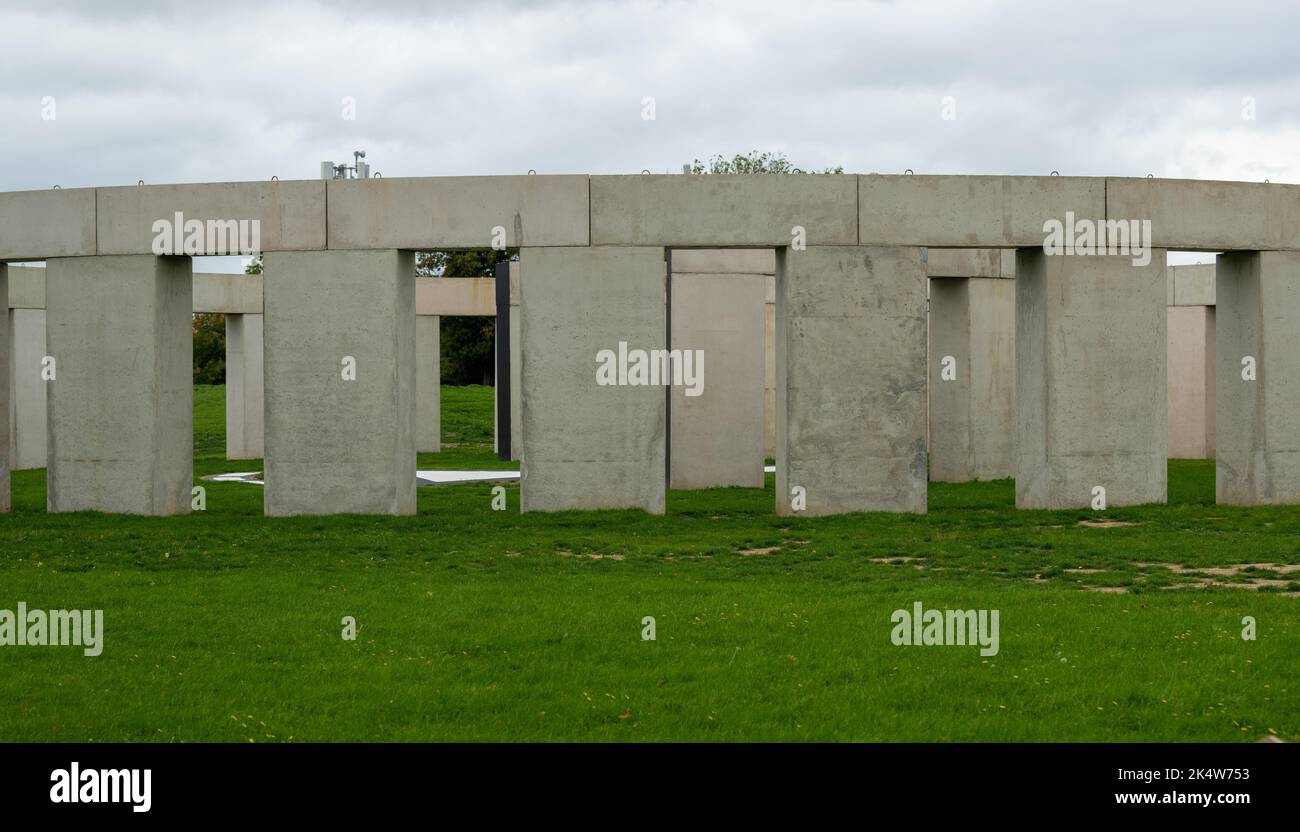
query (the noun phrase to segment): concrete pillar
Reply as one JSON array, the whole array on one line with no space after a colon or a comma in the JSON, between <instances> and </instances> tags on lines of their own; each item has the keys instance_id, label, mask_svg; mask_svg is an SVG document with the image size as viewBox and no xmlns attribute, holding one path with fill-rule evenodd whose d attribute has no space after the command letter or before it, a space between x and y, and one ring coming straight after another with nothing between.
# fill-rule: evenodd
<instances>
[{"instance_id":1,"label":"concrete pillar","mask_svg":"<svg viewBox=\"0 0 1300 832\"><path fill-rule=\"evenodd\" d=\"M11 397L10 377L12 358L12 344L10 334L10 317L8 307L8 281L6 264L0 262L0 297L3 301L0 313L0 427L4 441L0 442L0 512L8 512L11 508L10 437L13 416L10 405Z\"/></svg>"},{"instance_id":2,"label":"concrete pillar","mask_svg":"<svg viewBox=\"0 0 1300 832\"><path fill-rule=\"evenodd\" d=\"M941 482L1002 479L1014 476L1015 398L1015 280L995 278L946 278L930 280L930 352L929 361L930 479Z\"/></svg>"},{"instance_id":3,"label":"concrete pillar","mask_svg":"<svg viewBox=\"0 0 1300 832\"><path fill-rule=\"evenodd\" d=\"M765 353L764 365L765 369L764 384L764 458L776 458L776 360L775 356L776 328L775 275L766 277L765 327L764 346Z\"/></svg>"},{"instance_id":4,"label":"concrete pillar","mask_svg":"<svg viewBox=\"0 0 1300 832\"><path fill-rule=\"evenodd\" d=\"M264 271L265 344L265 512L268 516L343 514L414 514L416 510L415 481L416 358L414 261L412 252L388 250L360 251L267 252Z\"/></svg>"},{"instance_id":5,"label":"concrete pillar","mask_svg":"<svg viewBox=\"0 0 1300 832\"><path fill-rule=\"evenodd\" d=\"M264 314L226 314L226 455L228 459L261 459L264 455Z\"/></svg>"},{"instance_id":6,"label":"concrete pillar","mask_svg":"<svg viewBox=\"0 0 1300 832\"><path fill-rule=\"evenodd\" d=\"M1205 459L1214 457L1214 378L1215 306L1168 306L1167 311L1168 413L1168 458Z\"/></svg>"},{"instance_id":7,"label":"concrete pillar","mask_svg":"<svg viewBox=\"0 0 1300 832\"><path fill-rule=\"evenodd\" d=\"M193 482L192 291L190 258L130 255L53 258L46 261L47 351L54 360L55 379L48 383L48 473L47 504L49 512L96 511L150 515L189 514Z\"/></svg>"},{"instance_id":8,"label":"concrete pillar","mask_svg":"<svg viewBox=\"0 0 1300 832\"><path fill-rule=\"evenodd\" d=\"M672 349L701 350L704 370L698 396L682 385L671 388L671 424L670 485L675 488L696 489L724 486L764 487L764 342L767 288L765 275L674 273L672 281Z\"/></svg>"},{"instance_id":9,"label":"concrete pillar","mask_svg":"<svg viewBox=\"0 0 1300 832\"><path fill-rule=\"evenodd\" d=\"M776 505L777 514L813 516L862 511L926 512L927 502L925 431L926 362L926 270L919 247L823 246L800 251L778 250L776 273L777 452ZM801 489L807 508L798 511L796 488Z\"/></svg>"},{"instance_id":10,"label":"concrete pillar","mask_svg":"<svg viewBox=\"0 0 1300 832\"><path fill-rule=\"evenodd\" d=\"M416 425L416 447L418 452L440 452L440 316L416 316L416 388L417 402Z\"/></svg>"},{"instance_id":11,"label":"concrete pillar","mask_svg":"<svg viewBox=\"0 0 1300 832\"><path fill-rule=\"evenodd\" d=\"M1103 489L1107 507L1167 501L1166 320L1165 249L1151 249L1149 264L1138 267L1128 255L1048 256L1039 248L1017 250L1016 304L1017 431L1016 507L1056 509L1092 507Z\"/></svg>"},{"instance_id":12,"label":"concrete pillar","mask_svg":"<svg viewBox=\"0 0 1300 832\"><path fill-rule=\"evenodd\" d=\"M41 362L46 353L46 309L14 308L9 311L11 360L10 407L11 420L10 443L10 464L12 470L40 469L46 467L47 383L41 378Z\"/></svg>"},{"instance_id":13,"label":"concrete pillar","mask_svg":"<svg viewBox=\"0 0 1300 832\"><path fill-rule=\"evenodd\" d=\"M521 248L521 313L522 397L521 510L526 511L637 508L656 514L664 513L666 393L662 386L646 384L597 384L602 351L631 356L633 350L663 350L666 338L664 249L603 246L587 248ZM625 381L637 378L629 373L616 380Z\"/></svg>"},{"instance_id":14,"label":"concrete pillar","mask_svg":"<svg viewBox=\"0 0 1300 832\"><path fill-rule=\"evenodd\" d=\"M1300 252L1264 252L1221 253L1217 261L1216 354L1216 502L1232 505L1300 504L1300 327Z\"/></svg>"}]
</instances>

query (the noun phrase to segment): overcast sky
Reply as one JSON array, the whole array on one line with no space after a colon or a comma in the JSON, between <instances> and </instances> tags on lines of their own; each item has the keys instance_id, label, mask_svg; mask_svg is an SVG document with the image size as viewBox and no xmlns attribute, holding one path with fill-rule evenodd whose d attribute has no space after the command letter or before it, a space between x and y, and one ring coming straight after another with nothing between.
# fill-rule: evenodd
<instances>
[{"instance_id":1,"label":"overcast sky","mask_svg":"<svg viewBox=\"0 0 1300 832\"><path fill-rule=\"evenodd\" d=\"M317 178L320 160L349 161L358 148L384 176L485 174L678 172L686 161L754 149L780 151L806 170L841 164L848 172L1113 175L1300 181L1300 3L1293 2L995 2L821 2L814 0L719 2L348 2L337 0L126 3L105 0L0 3L0 190L149 183ZM355 101L355 119L344 118L347 98Z\"/></svg>"}]
</instances>

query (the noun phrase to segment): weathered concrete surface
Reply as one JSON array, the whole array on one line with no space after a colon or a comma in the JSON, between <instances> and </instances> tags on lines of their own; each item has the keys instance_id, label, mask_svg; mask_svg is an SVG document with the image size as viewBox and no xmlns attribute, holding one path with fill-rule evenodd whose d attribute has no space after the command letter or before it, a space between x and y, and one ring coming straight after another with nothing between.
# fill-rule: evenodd
<instances>
[{"instance_id":1,"label":"weathered concrete surface","mask_svg":"<svg viewBox=\"0 0 1300 832\"><path fill-rule=\"evenodd\" d=\"M497 243L495 227L504 229L504 246L588 246L589 239L588 177L584 175L536 176L484 176L334 180L328 182L329 248L334 249L387 249L490 248Z\"/></svg>"},{"instance_id":2,"label":"weathered concrete surface","mask_svg":"<svg viewBox=\"0 0 1300 832\"><path fill-rule=\"evenodd\" d=\"M758 274L775 275L775 260L776 254L773 248L759 249L681 249L672 251L672 266L674 273L709 274Z\"/></svg>"},{"instance_id":3,"label":"weathered concrete surface","mask_svg":"<svg viewBox=\"0 0 1300 832\"><path fill-rule=\"evenodd\" d=\"M913 245L943 248L996 248L1043 245L1045 221L1052 218L1064 221L1067 210L1079 217L1098 219L1105 217L1105 180L1100 178L1060 177L859 175L859 240L862 245Z\"/></svg>"},{"instance_id":4,"label":"weathered concrete surface","mask_svg":"<svg viewBox=\"0 0 1300 832\"><path fill-rule=\"evenodd\" d=\"M925 265L919 248L811 247L803 251L778 250L776 283L777 433L776 507L778 515L793 515L792 490L797 486L806 490L806 516L865 511L926 512L927 498L925 431L926 364Z\"/></svg>"},{"instance_id":5,"label":"weathered concrete surface","mask_svg":"<svg viewBox=\"0 0 1300 832\"><path fill-rule=\"evenodd\" d=\"M521 455L521 507L523 511L634 508L657 514L664 513L666 393L661 385L597 385L598 352L618 349L623 341L629 350L665 349L666 332L664 296L665 266L663 248L594 247L588 248L523 248L520 255L522 332L523 449Z\"/></svg>"},{"instance_id":6,"label":"weathered concrete surface","mask_svg":"<svg viewBox=\"0 0 1300 832\"><path fill-rule=\"evenodd\" d=\"M99 254L143 254L152 252L156 234L152 225L159 220L174 222L176 212L182 213L185 221L260 221L260 247L262 251L322 250L326 244L325 181L255 182L132 186L97 189L97 239ZM210 245L205 234L203 255L245 253L218 250Z\"/></svg>"},{"instance_id":7,"label":"weathered concrete surface","mask_svg":"<svg viewBox=\"0 0 1300 832\"><path fill-rule=\"evenodd\" d=\"M1162 248L1209 251L1300 248L1300 185L1215 181L1127 178L1111 178L1106 180L1108 219L1150 220L1154 242Z\"/></svg>"},{"instance_id":8,"label":"weathered concrete surface","mask_svg":"<svg viewBox=\"0 0 1300 832\"><path fill-rule=\"evenodd\" d=\"M47 382L41 378L41 362L46 353L46 313L45 309L15 308L8 311L10 330L11 381L10 386L10 470L43 469L47 463L46 429L47 425Z\"/></svg>"},{"instance_id":9,"label":"weathered concrete surface","mask_svg":"<svg viewBox=\"0 0 1300 832\"><path fill-rule=\"evenodd\" d=\"M1003 274L1003 264L1002 251L998 249L952 249L934 248L927 251L926 259L927 275L933 278L997 278L1014 276L1014 270L1009 274Z\"/></svg>"},{"instance_id":10,"label":"weathered concrete surface","mask_svg":"<svg viewBox=\"0 0 1300 832\"><path fill-rule=\"evenodd\" d=\"M436 316L416 316L416 393L417 399L416 422L416 448L418 452L437 452L441 450L440 427L440 318Z\"/></svg>"},{"instance_id":11,"label":"weathered concrete surface","mask_svg":"<svg viewBox=\"0 0 1300 832\"><path fill-rule=\"evenodd\" d=\"M1040 246L1017 252L1016 306L1017 427L1016 507L1057 509L1091 507L1094 487L1104 487L1108 507L1166 502L1167 405L1166 398L1166 251L1155 249L1147 266L1135 266L1128 256L1046 256Z\"/></svg>"},{"instance_id":12,"label":"weathered concrete surface","mask_svg":"<svg viewBox=\"0 0 1300 832\"><path fill-rule=\"evenodd\" d=\"M0 261L33 261L47 258L92 255L96 253L96 210L94 189L52 189L39 191L0 193Z\"/></svg>"},{"instance_id":13,"label":"weathered concrete surface","mask_svg":"<svg viewBox=\"0 0 1300 832\"><path fill-rule=\"evenodd\" d=\"M943 278L930 281L930 328L931 346L929 359L930 479L942 482L1001 479L1015 475L1015 282L1008 280L985 278Z\"/></svg>"},{"instance_id":14,"label":"weathered concrete surface","mask_svg":"<svg viewBox=\"0 0 1300 832\"><path fill-rule=\"evenodd\" d=\"M45 300L45 269L40 267L26 267L9 265L8 270L9 279L8 300L8 309L44 309L46 305Z\"/></svg>"},{"instance_id":15,"label":"weathered concrete surface","mask_svg":"<svg viewBox=\"0 0 1300 832\"><path fill-rule=\"evenodd\" d=\"M671 388L671 427L670 484L672 488L695 489L727 486L763 487L764 481L764 410L766 275L745 275L677 273L675 262L672 284L672 349L702 351L703 382L698 395L689 395L685 385Z\"/></svg>"},{"instance_id":16,"label":"weathered concrete surface","mask_svg":"<svg viewBox=\"0 0 1300 832\"><path fill-rule=\"evenodd\" d=\"M265 259L265 513L271 516L350 513L415 514L415 479L416 360L414 254L394 251L269 252ZM345 380L343 371L345 358L355 359L355 380Z\"/></svg>"},{"instance_id":17,"label":"weathered concrete surface","mask_svg":"<svg viewBox=\"0 0 1300 832\"><path fill-rule=\"evenodd\" d=\"M1169 306L1216 306L1216 265L1212 264L1201 264L1173 266L1168 267L1172 295L1169 301Z\"/></svg>"},{"instance_id":18,"label":"weathered concrete surface","mask_svg":"<svg viewBox=\"0 0 1300 832\"><path fill-rule=\"evenodd\" d=\"M521 459L523 444L523 388L522 384L523 362L522 347L523 343L522 326L523 317L520 310L522 273L519 261L509 264L510 349L511 383L511 459L517 461Z\"/></svg>"},{"instance_id":19,"label":"weathered concrete surface","mask_svg":"<svg viewBox=\"0 0 1300 832\"><path fill-rule=\"evenodd\" d=\"M46 272L48 354L56 360L56 378L48 383L48 473L47 506L50 513L87 510L146 515L170 515L190 513L193 472L192 326L191 261L186 257L106 256L49 259Z\"/></svg>"},{"instance_id":20,"label":"weathered concrete surface","mask_svg":"<svg viewBox=\"0 0 1300 832\"><path fill-rule=\"evenodd\" d=\"M416 281L416 314L422 316L495 316L495 278L425 278L421 277Z\"/></svg>"},{"instance_id":21,"label":"weathered concrete surface","mask_svg":"<svg viewBox=\"0 0 1300 832\"><path fill-rule=\"evenodd\" d=\"M591 177L591 240L593 245L617 245L695 247L743 246L760 247L790 246L796 225L805 229L807 245L849 245L857 243L857 204L856 179L851 175L640 175Z\"/></svg>"},{"instance_id":22,"label":"weathered concrete surface","mask_svg":"<svg viewBox=\"0 0 1300 832\"><path fill-rule=\"evenodd\" d=\"M1215 307L1202 305L1167 307L1168 417L1168 458L1205 459L1215 456L1214 379Z\"/></svg>"},{"instance_id":23,"label":"weathered concrete surface","mask_svg":"<svg viewBox=\"0 0 1300 832\"><path fill-rule=\"evenodd\" d=\"M13 422L13 415L11 411L11 388L10 379L12 359L12 344L10 334L10 316L7 309L0 312L0 343L0 428L5 439L0 445L0 512L8 512L11 507L11 480L10 467L11 452L9 439ZM4 263L0 263L0 296L8 298L8 287L7 268Z\"/></svg>"},{"instance_id":24,"label":"weathered concrete surface","mask_svg":"<svg viewBox=\"0 0 1300 832\"><path fill-rule=\"evenodd\" d=\"M262 459L265 452L264 408L264 314L225 314L226 336L226 459Z\"/></svg>"},{"instance_id":25,"label":"weathered concrete surface","mask_svg":"<svg viewBox=\"0 0 1300 832\"><path fill-rule=\"evenodd\" d=\"M1300 504L1300 383L1300 327L1300 252L1239 252L1220 255L1217 262L1216 350L1216 494L1218 503L1234 505ZM1245 380L1244 357L1255 359L1255 381Z\"/></svg>"},{"instance_id":26,"label":"weathered concrete surface","mask_svg":"<svg viewBox=\"0 0 1300 832\"><path fill-rule=\"evenodd\" d=\"M261 275L202 274L196 273L193 280L194 313L251 314L263 314L263 281Z\"/></svg>"}]
</instances>

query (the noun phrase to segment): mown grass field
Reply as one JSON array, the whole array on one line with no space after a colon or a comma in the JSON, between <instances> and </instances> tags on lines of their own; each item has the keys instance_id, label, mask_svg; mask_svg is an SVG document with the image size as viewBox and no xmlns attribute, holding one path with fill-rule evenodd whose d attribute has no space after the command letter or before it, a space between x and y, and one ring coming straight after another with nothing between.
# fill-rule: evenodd
<instances>
[{"instance_id":1,"label":"mown grass field","mask_svg":"<svg viewBox=\"0 0 1300 832\"><path fill-rule=\"evenodd\" d=\"M664 518L629 512L519 515L517 486L508 486L509 511L491 511L490 484L420 488L418 517L262 518L259 486L207 482L207 511L179 519L44 513L44 471L14 472L14 512L0 518L0 607L105 609L104 654L92 659L73 647L0 647L0 741L628 740L1172 740L1255 741L1268 734L1300 741L1300 578L1283 567L1300 563L1300 508L1235 509L1215 506L1213 462L1170 464L1170 505L1104 511L1016 512L1011 481L931 486L927 516L865 515L796 520L774 517L772 487L671 493ZM890 642L890 613L920 600L927 608L1000 609L1000 653L984 658L975 647L898 647ZM443 388L444 453L420 455L420 467L502 467L491 454L491 388ZM222 388L198 388L195 413L196 474L260 470L260 462L224 461ZM356 617L357 640L342 640L342 616ZM644 616L656 617L656 641L641 640ZM1257 639L1241 639L1245 615L1257 620Z\"/></svg>"}]
</instances>

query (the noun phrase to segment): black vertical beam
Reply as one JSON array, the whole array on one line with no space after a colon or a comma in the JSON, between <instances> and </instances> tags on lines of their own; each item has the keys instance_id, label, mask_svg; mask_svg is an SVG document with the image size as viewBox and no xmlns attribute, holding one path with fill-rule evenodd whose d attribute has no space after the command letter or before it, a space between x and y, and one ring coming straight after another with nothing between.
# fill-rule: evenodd
<instances>
[{"instance_id":1,"label":"black vertical beam","mask_svg":"<svg viewBox=\"0 0 1300 832\"><path fill-rule=\"evenodd\" d=\"M495 269L496 320L495 324L496 360L495 383L496 392L497 454L499 460L509 461L512 455L511 378L510 307L510 262L497 262Z\"/></svg>"}]
</instances>

